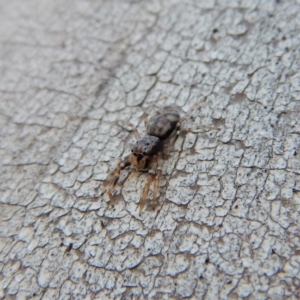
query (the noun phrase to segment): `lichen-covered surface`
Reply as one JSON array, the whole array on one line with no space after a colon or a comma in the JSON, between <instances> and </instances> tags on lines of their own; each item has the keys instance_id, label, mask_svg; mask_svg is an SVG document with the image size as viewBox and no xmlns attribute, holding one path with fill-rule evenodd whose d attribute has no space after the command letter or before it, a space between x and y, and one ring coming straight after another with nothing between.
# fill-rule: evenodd
<instances>
[{"instance_id":1,"label":"lichen-covered surface","mask_svg":"<svg viewBox=\"0 0 300 300\"><path fill-rule=\"evenodd\" d=\"M112 0L106 1L0 0L0 202L0 298L9 299L281 299L299 299L300 295L300 117L300 2L290 0L279 1L256 0L146 1ZM220 129L206 132L192 133L179 137L170 158L165 162L158 206L148 205L139 216L138 205L147 174L133 173L127 177L125 172L116 191L115 207L109 206L107 195L101 196L103 181L121 157L128 153L133 136L114 123L120 119L131 121L143 132L143 116L162 95L168 97L157 104L178 104L184 112L206 95L207 99L192 115L186 126L209 125Z\"/></svg>"}]
</instances>

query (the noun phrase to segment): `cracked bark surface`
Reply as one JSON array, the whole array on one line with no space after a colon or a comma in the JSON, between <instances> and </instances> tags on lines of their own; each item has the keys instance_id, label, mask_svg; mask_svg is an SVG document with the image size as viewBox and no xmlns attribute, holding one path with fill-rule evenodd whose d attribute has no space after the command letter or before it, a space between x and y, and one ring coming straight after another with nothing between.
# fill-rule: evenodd
<instances>
[{"instance_id":1,"label":"cracked bark surface","mask_svg":"<svg viewBox=\"0 0 300 300\"><path fill-rule=\"evenodd\" d=\"M16 299L299 299L300 273L299 207L300 203L300 64L299 40L300 1L234 1L176 1L96 1L0 0L0 154L1 158L0 187L0 298ZM162 94L168 96L163 104L177 104L185 111L205 95L208 99L193 115L189 125L212 125L220 127L220 132L189 133L177 140L174 152L165 164L164 177L161 183L159 205L154 211L149 208L138 214L138 202L147 175L138 173L122 176L123 184L118 186L115 207L109 206L107 196L100 196L103 181L121 157L129 152L128 144L133 137L114 123L119 119L130 121L143 133L143 115Z\"/></svg>"}]
</instances>

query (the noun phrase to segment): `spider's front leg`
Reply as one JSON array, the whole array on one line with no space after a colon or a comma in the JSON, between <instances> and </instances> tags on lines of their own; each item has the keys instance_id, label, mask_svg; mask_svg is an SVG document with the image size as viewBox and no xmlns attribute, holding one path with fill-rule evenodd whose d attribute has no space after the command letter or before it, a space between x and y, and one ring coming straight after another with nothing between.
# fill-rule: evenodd
<instances>
[{"instance_id":1,"label":"spider's front leg","mask_svg":"<svg viewBox=\"0 0 300 300\"><path fill-rule=\"evenodd\" d=\"M159 188L159 183L161 176L162 172L161 168L162 158L162 152L157 155L157 156L152 168L149 170L146 183L143 190L140 202L139 212L141 212L144 207L146 203L147 197L148 196L151 184L154 182L153 198L154 202L156 200L156 196Z\"/></svg>"},{"instance_id":2,"label":"spider's front leg","mask_svg":"<svg viewBox=\"0 0 300 300\"><path fill-rule=\"evenodd\" d=\"M139 206L139 213L141 213L141 212L144 207L146 203L146 202L150 187L152 183L155 179L156 174L153 174L149 173L147 179L147 181L143 190Z\"/></svg>"},{"instance_id":3,"label":"spider's front leg","mask_svg":"<svg viewBox=\"0 0 300 300\"><path fill-rule=\"evenodd\" d=\"M128 155L123 161L119 161L118 165L116 167L108 176L105 181L103 185L104 189L105 189L102 194L106 191L106 187L108 187L108 196L110 200L110 204L113 205L114 205L114 201L113 194L114 189L118 182L120 175L121 170L131 165L130 158Z\"/></svg>"},{"instance_id":4,"label":"spider's front leg","mask_svg":"<svg viewBox=\"0 0 300 300\"><path fill-rule=\"evenodd\" d=\"M157 172L155 176L154 183L153 199L155 202L156 200L156 196L159 189L159 184L162 172L162 170L161 169L157 169Z\"/></svg>"}]
</instances>

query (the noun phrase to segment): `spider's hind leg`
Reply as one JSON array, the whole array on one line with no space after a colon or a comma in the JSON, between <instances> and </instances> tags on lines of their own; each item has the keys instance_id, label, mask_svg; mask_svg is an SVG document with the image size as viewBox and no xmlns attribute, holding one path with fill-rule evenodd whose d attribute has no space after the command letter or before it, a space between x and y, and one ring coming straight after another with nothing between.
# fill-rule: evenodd
<instances>
[{"instance_id":1,"label":"spider's hind leg","mask_svg":"<svg viewBox=\"0 0 300 300\"><path fill-rule=\"evenodd\" d=\"M217 130L219 130L220 129L214 126L199 125L194 127L188 128L183 127L182 125L187 119L191 117L192 113L202 105L202 103L206 101L207 97L204 97L203 99L197 102L193 105L190 108L185 115L179 121L177 125L177 133L178 135L184 133L184 134L189 132L196 133L204 131Z\"/></svg>"},{"instance_id":2,"label":"spider's hind leg","mask_svg":"<svg viewBox=\"0 0 300 300\"><path fill-rule=\"evenodd\" d=\"M193 133L197 133L201 132L205 131L203 132L214 130L219 130L219 128L213 126L199 125L200 126L196 126L191 128L183 128L179 129L179 134L185 134L190 132Z\"/></svg>"},{"instance_id":3,"label":"spider's hind leg","mask_svg":"<svg viewBox=\"0 0 300 300\"><path fill-rule=\"evenodd\" d=\"M191 115L197 108L201 106L202 103L206 101L207 97L205 97L203 98L199 101L193 104L183 117L179 120L178 125L180 128L181 126L181 124L188 119Z\"/></svg>"}]
</instances>

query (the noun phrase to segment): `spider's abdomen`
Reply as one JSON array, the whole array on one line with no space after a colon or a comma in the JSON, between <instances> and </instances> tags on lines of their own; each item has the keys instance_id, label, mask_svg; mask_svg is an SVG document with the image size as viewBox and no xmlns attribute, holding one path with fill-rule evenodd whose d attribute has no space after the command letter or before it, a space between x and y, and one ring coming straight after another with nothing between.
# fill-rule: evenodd
<instances>
[{"instance_id":1,"label":"spider's abdomen","mask_svg":"<svg viewBox=\"0 0 300 300\"><path fill-rule=\"evenodd\" d=\"M151 116L150 117L147 126L146 130L148 135L158 137L163 140L169 137L171 133L175 130L178 123L180 119L179 109L180 108L176 107L167 106L162 108L161 111L157 112Z\"/></svg>"}]
</instances>

